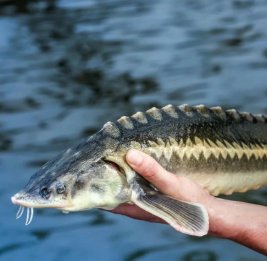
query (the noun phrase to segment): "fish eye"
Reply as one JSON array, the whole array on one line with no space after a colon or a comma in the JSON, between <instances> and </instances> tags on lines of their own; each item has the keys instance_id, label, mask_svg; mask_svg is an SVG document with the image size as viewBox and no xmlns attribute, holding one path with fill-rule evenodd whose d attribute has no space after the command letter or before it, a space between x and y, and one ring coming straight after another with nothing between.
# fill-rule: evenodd
<instances>
[{"instance_id":1,"label":"fish eye","mask_svg":"<svg viewBox=\"0 0 267 261\"><path fill-rule=\"evenodd\" d=\"M64 184L60 183L59 182L56 186L56 190L58 194L61 194L65 192L66 188Z\"/></svg>"},{"instance_id":2,"label":"fish eye","mask_svg":"<svg viewBox=\"0 0 267 261\"><path fill-rule=\"evenodd\" d=\"M47 187L43 187L40 191L40 194L43 198L48 199L50 196L51 192L50 189L49 191Z\"/></svg>"}]
</instances>

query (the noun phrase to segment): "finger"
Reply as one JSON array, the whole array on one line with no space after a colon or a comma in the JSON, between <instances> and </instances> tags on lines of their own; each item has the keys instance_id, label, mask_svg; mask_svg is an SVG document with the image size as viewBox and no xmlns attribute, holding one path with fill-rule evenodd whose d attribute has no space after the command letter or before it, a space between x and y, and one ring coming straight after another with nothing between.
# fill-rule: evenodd
<instances>
[{"instance_id":1,"label":"finger","mask_svg":"<svg viewBox=\"0 0 267 261\"><path fill-rule=\"evenodd\" d=\"M177 189L178 185L178 181L179 179L173 174L169 172L162 168L160 164L154 159L148 155L140 151L136 150L131 150L127 153L126 158L127 162L130 164L133 169L154 185L158 189L163 193L170 195L172 195L175 193L174 189Z\"/></svg>"}]
</instances>

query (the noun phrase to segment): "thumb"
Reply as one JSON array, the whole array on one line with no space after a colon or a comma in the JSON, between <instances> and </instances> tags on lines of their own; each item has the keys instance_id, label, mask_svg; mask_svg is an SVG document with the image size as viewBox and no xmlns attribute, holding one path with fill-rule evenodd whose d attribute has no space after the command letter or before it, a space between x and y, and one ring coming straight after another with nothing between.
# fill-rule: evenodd
<instances>
[{"instance_id":1,"label":"thumb","mask_svg":"<svg viewBox=\"0 0 267 261\"><path fill-rule=\"evenodd\" d=\"M178 191L177 190L179 179L175 175L167 171L154 159L148 155L140 151L136 150L129 150L126 156L126 159L130 166L139 174L154 185L157 189L163 193L171 196L177 194L174 190Z\"/></svg>"}]
</instances>

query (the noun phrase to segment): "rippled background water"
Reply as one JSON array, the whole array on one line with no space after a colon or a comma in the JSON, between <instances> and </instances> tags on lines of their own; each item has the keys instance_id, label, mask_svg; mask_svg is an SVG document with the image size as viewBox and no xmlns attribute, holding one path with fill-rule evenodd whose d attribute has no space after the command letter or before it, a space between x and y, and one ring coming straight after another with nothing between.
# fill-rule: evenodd
<instances>
[{"instance_id":1,"label":"rippled background water","mask_svg":"<svg viewBox=\"0 0 267 261\"><path fill-rule=\"evenodd\" d=\"M87 212L64 215L54 210L36 210L32 225L25 227L22 220L14 220L17 208L10 203L10 196L23 186L34 171L49 159L81 138L93 133L109 120L154 106L185 103L194 104L220 105L258 113L267 113L266 99L267 91L267 2L251 0L214 1L210 0L189 1L181 0L144 1L102 0L20 1L2 0L0 10L0 173L0 260L184 260L188 261L217 260L267 260L262 255L229 241L210 237L199 239L179 234L167 226L136 221L96 210ZM240 199L262 204L266 204L267 189L235 196Z\"/></svg>"}]
</instances>

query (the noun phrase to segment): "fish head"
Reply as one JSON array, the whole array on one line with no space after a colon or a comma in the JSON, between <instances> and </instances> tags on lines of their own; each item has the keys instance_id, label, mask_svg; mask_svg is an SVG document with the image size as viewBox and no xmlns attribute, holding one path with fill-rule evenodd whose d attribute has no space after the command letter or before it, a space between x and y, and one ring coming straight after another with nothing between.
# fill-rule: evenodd
<instances>
[{"instance_id":1,"label":"fish head","mask_svg":"<svg viewBox=\"0 0 267 261\"><path fill-rule=\"evenodd\" d=\"M95 208L100 208L109 210L114 208L121 204L126 202L130 200L130 190L125 176L122 169L116 164L112 162L108 161L104 159L99 159L98 161L89 163L85 162L85 166L77 177L72 183L69 195L71 204L63 209L66 211L77 211Z\"/></svg>"},{"instance_id":2,"label":"fish head","mask_svg":"<svg viewBox=\"0 0 267 261\"><path fill-rule=\"evenodd\" d=\"M122 203L129 201L129 187L127 183L126 178L119 166L115 163L104 160L103 154L89 151L85 149L80 149L77 153L77 149L69 149L61 154L54 160L47 163L36 173L32 176L24 189L13 196L11 199L14 204L30 208L56 208L65 211L78 211L95 208L112 209Z\"/></svg>"}]
</instances>

